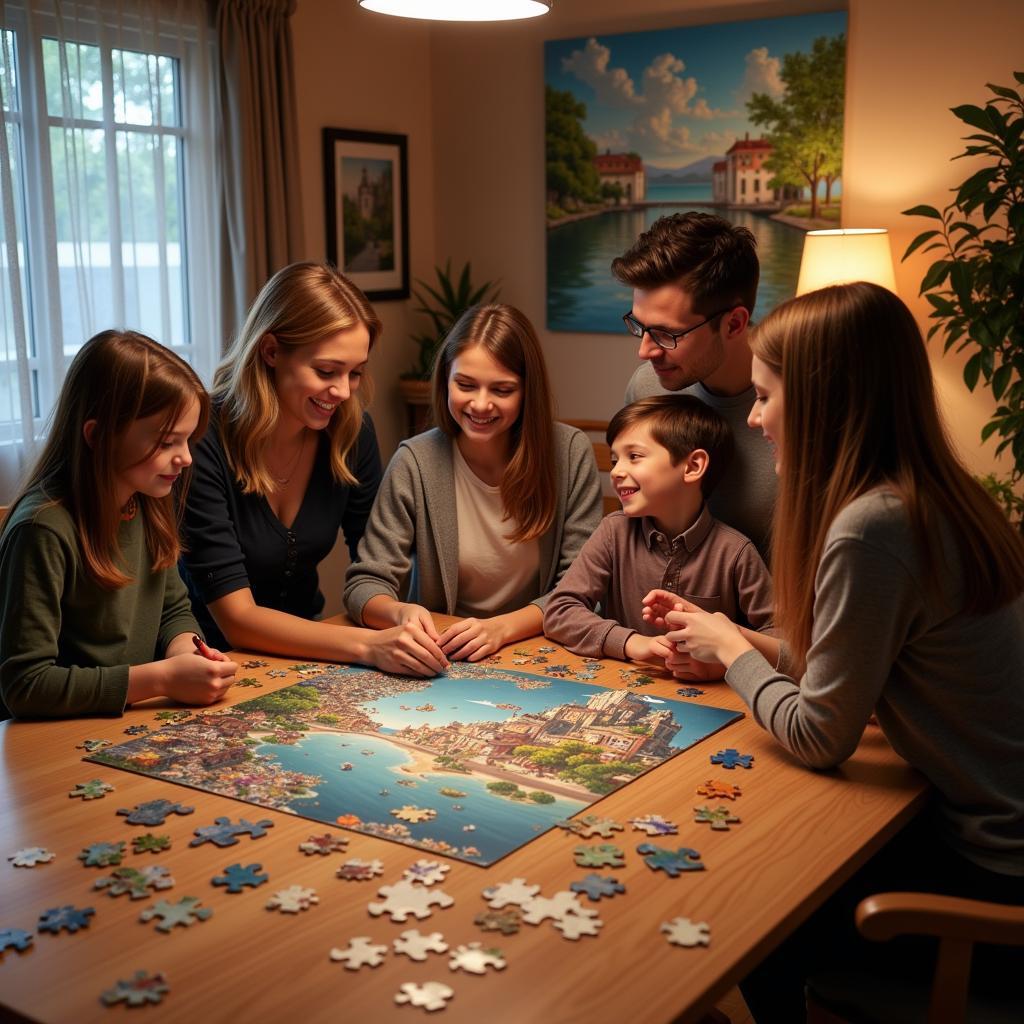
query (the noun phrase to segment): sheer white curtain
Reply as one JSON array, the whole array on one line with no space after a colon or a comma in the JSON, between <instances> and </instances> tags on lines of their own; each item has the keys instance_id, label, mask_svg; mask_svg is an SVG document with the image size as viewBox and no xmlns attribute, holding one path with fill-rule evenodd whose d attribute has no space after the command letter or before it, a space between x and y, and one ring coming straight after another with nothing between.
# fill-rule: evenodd
<instances>
[{"instance_id":1,"label":"sheer white curtain","mask_svg":"<svg viewBox=\"0 0 1024 1024\"><path fill-rule=\"evenodd\" d=\"M216 288L217 150L214 133L215 52L206 0L21 0L0 0L0 93L4 123L0 149L0 505L9 498L44 429L70 359L87 338L108 327L127 327L141 331L181 353L207 380L220 350L220 307Z\"/></svg>"}]
</instances>

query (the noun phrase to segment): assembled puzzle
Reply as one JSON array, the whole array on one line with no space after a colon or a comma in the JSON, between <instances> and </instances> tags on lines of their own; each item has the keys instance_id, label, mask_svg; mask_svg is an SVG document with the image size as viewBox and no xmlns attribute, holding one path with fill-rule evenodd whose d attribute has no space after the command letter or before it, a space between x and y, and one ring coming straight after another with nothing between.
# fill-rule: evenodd
<instances>
[{"instance_id":1,"label":"assembled puzzle","mask_svg":"<svg viewBox=\"0 0 1024 1024\"><path fill-rule=\"evenodd\" d=\"M391 840L486 866L741 716L739 712L636 694L635 689L613 689L488 665L453 664L446 675L425 681L352 666L296 665L300 682L225 710L190 717L91 754L87 760L143 774ZM148 824L157 822L144 804L131 813ZM179 814L190 809L161 801Z\"/></svg>"}]
</instances>

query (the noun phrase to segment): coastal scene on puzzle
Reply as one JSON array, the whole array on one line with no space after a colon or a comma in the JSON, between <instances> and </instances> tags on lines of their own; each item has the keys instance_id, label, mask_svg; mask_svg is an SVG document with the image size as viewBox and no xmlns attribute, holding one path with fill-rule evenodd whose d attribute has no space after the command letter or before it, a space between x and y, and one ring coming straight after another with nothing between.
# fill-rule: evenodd
<instances>
[{"instance_id":1,"label":"coastal scene on puzzle","mask_svg":"<svg viewBox=\"0 0 1024 1024\"><path fill-rule=\"evenodd\" d=\"M92 755L90 760L392 840L482 865L490 864L551 827L738 718L740 713L496 667L454 664L447 675L423 681L353 666L296 666L301 682L219 712L197 715Z\"/></svg>"}]
</instances>

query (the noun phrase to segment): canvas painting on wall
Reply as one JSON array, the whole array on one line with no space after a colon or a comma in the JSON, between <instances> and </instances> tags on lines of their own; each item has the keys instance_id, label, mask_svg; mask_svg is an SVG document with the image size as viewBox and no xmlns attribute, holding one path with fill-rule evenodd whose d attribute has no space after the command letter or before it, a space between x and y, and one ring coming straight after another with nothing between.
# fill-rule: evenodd
<instances>
[{"instance_id":1,"label":"canvas painting on wall","mask_svg":"<svg viewBox=\"0 0 1024 1024\"><path fill-rule=\"evenodd\" d=\"M659 216L690 210L707 210L751 229L757 238L762 274L755 319L794 294L805 230L840 226L846 15L845 11L546 42L545 47L546 124L547 325L552 331L619 332L630 305L630 291L612 279L608 266Z\"/></svg>"}]
</instances>

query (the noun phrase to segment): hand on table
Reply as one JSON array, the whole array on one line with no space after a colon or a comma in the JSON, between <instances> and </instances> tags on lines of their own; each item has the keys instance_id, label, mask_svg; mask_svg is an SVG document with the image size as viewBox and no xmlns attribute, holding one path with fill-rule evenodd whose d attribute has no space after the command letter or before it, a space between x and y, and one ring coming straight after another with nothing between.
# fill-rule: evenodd
<instances>
[{"instance_id":1,"label":"hand on table","mask_svg":"<svg viewBox=\"0 0 1024 1024\"><path fill-rule=\"evenodd\" d=\"M629 660L652 664L660 668L665 668L668 657L673 654L674 649L665 636L648 637L635 632L627 639L625 647L625 655Z\"/></svg>"},{"instance_id":2,"label":"hand on table","mask_svg":"<svg viewBox=\"0 0 1024 1024\"><path fill-rule=\"evenodd\" d=\"M196 650L172 655L164 659L161 664L163 671L160 693L180 703L198 705L209 705L220 699L232 685L239 666L221 652L208 647L206 656Z\"/></svg>"},{"instance_id":3,"label":"hand on table","mask_svg":"<svg viewBox=\"0 0 1024 1024\"><path fill-rule=\"evenodd\" d=\"M417 624L434 642L439 641L439 635L430 612L424 607L415 603L397 602L394 609L394 620L396 625L401 626L411 623Z\"/></svg>"},{"instance_id":4,"label":"hand on table","mask_svg":"<svg viewBox=\"0 0 1024 1024\"><path fill-rule=\"evenodd\" d=\"M488 619L466 618L448 626L440 636L438 642L442 650L453 660L476 662L494 653L506 643L505 633L500 615Z\"/></svg>"},{"instance_id":5,"label":"hand on table","mask_svg":"<svg viewBox=\"0 0 1024 1024\"><path fill-rule=\"evenodd\" d=\"M387 629L367 631L365 661L377 669L397 674L429 677L442 674L449 664L448 659L437 643L437 632L433 629L433 635L427 632L416 616L411 616L407 622ZM407 605L411 609L417 609L417 605Z\"/></svg>"}]
</instances>

